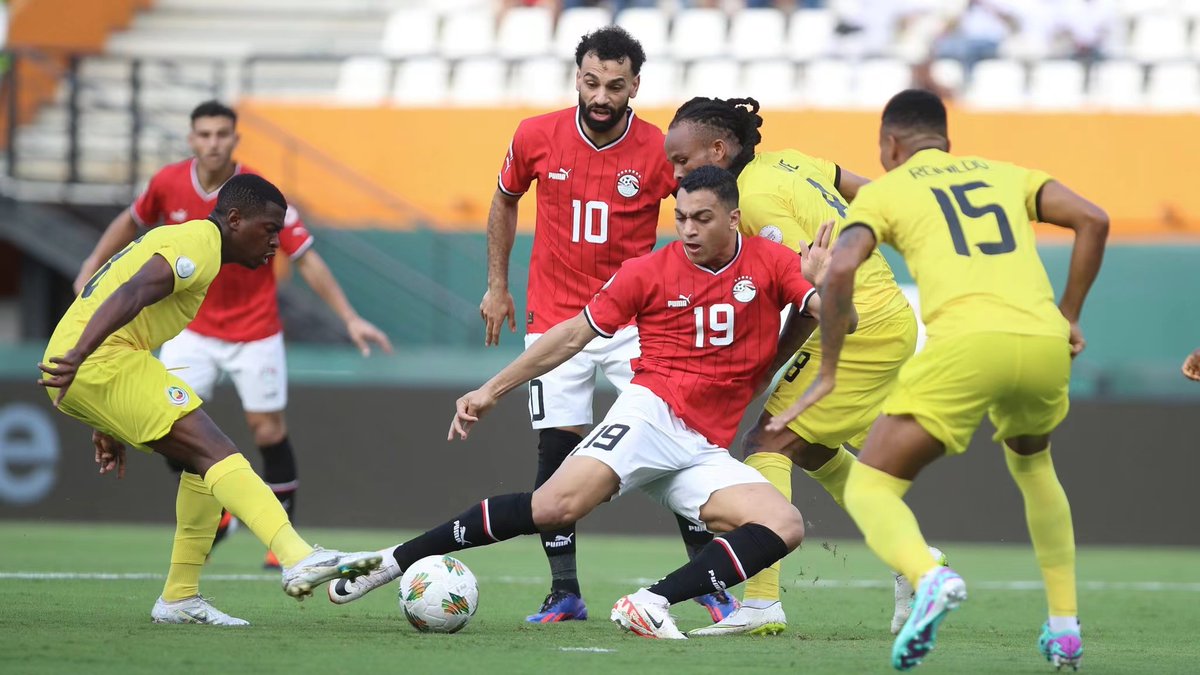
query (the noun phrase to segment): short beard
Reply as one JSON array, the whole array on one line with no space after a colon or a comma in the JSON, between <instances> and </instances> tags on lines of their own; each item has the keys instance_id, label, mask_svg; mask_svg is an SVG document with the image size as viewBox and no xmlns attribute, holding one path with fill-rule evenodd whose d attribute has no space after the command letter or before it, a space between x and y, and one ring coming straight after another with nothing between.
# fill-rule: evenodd
<instances>
[{"instance_id":1,"label":"short beard","mask_svg":"<svg viewBox=\"0 0 1200 675\"><path fill-rule=\"evenodd\" d=\"M579 115L583 122L592 132L603 133L610 131L626 118L629 108L628 103L618 109L614 108L613 113L607 121L599 121L592 118L588 113L588 107L581 97L579 101Z\"/></svg>"}]
</instances>

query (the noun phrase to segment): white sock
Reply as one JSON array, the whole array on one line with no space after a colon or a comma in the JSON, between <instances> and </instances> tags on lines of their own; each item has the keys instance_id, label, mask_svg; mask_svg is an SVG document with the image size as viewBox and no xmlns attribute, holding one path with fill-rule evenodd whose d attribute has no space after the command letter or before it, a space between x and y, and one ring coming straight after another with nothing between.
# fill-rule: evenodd
<instances>
[{"instance_id":1,"label":"white sock","mask_svg":"<svg viewBox=\"0 0 1200 675\"><path fill-rule=\"evenodd\" d=\"M755 609L765 609L780 602L776 600L746 599L742 602L743 607L744 606Z\"/></svg>"},{"instance_id":2,"label":"white sock","mask_svg":"<svg viewBox=\"0 0 1200 675\"><path fill-rule=\"evenodd\" d=\"M1059 633L1067 631L1073 631L1078 632L1081 628L1077 616L1055 616L1051 615L1049 618L1049 628L1052 633Z\"/></svg>"},{"instance_id":3,"label":"white sock","mask_svg":"<svg viewBox=\"0 0 1200 675\"><path fill-rule=\"evenodd\" d=\"M666 607L670 604L665 597L643 588L631 595L631 599L636 602L648 603Z\"/></svg>"}]
</instances>

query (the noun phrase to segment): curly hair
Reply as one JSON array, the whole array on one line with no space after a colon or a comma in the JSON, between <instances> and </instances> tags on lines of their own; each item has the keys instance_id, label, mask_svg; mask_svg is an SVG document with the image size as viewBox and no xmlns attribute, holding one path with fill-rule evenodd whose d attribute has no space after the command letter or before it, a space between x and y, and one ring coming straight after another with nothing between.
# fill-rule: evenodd
<instances>
[{"instance_id":1,"label":"curly hair","mask_svg":"<svg viewBox=\"0 0 1200 675\"><path fill-rule=\"evenodd\" d=\"M638 75L646 57L642 45L624 29L616 25L610 25L598 29L581 37L575 52L576 65L581 68L584 57L593 52L601 61L623 61L628 57L634 76Z\"/></svg>"}]
</instances>

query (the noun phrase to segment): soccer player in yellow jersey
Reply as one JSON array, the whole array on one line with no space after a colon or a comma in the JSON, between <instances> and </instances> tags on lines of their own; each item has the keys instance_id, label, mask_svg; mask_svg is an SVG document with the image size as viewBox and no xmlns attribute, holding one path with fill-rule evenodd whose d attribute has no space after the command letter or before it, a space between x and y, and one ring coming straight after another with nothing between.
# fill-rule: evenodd
<instances>
[{"instance_id":1,"label":"soccer player in yellow jersey","mask_svg":"<svg viewBox=\"0 0 1200 675\"><path fill-rule=\"evenodd\" d=\"M180 332L194 317L222 264L234 262L253 269L268 262L278 247L286 206L283 195L271 184L257 175L241 174L224 184L210 218L152 230L111 257L87 282L54 331L40 366L42 379L56 408L94 428L95 459L102 473L125 473L125 444L158 453L187 468L181 476L176 506L178 524L174 551L188 553L188 559L203 561L216 532L222 506L237 517L282 561L284 592L300 599L310 594L314 587L336 577L353 576L376 567L382 559L375 553L344 553L311 547L295 532L278 500L232 443L200 407L202 401L183 380L167 370L150 352ZM151 612L155 623L248 624L215 608L193 588L179 597L160 597Z\"/></svg>"},{"instance_id":2,"label":"soccer player in yellow jersey","mask_svg":"<svg viewBox=\"0 0 1200 675\"><path fill-rule=\"evenodd\" d=\"M764 428L770 417L785 410L811 384L823 361L819 335L814 334L801 348L770 397L756 426L742 442L747 464L755 467L790 500L792 464L797 464L824 487L839 505L854 457L845 446L858 447L898 377L901 365L914 353L917 330L915 317L881 252L874 251L856 278L854 300L861 322L858 331L847 338L839 373L841 387L809 414L774 432ZM798 250L817 239L823 223L832 222L835 232L843 225L848 204L868 181L826 159L809 156L794 149L756 153L762 122L755 99L722 99L697 97L680 107L669 127L665 147L678 179L700 166L715 164L738 175L742 231L747 235L767 238ZM780 601L779 563L747 581L743 606L719 623L691 632L699 636L778 633L786 628L786 617ZM913 590L898 576L896 630L906 617ZM804 331L805 322L792 321L790 325ZM806 276L815 270L806 265Z\"/></svg>"},{"instance_id":3,"label":"soccer player in yellow jersey","mask_svg":"<svg viewBox=\"0 0 1200 675\"><path fill-rule=\"evenodd\" d=\"M962 453L986 412L1003 444L1008 468L1024 498L1027 525L1046 588L1050 615L1039 639L1039 651L1056 666L1078 667L1082 653L1076 602L1074 537L1069 504L1051 461L1049 435L1067 415L1071 359L1086 346L1078 323L1084 299L1101 266L1108 226L1107 214L1044 173L981 157L949 154L946 112L940 98L926 91L908 90L894 96L883 111L879 141L885 176L859 190L825 273L821 314L823 360L818 378L793 407L771 420L769 429L779 429L841 386L840 360L856 275L880 242L892 244L905 258L918 285L928 338L925 349L906 364L850 473L845 490L845 505L874 552L918 587L914 609L896 639L891 662L899 671L914 667L933 648L938 624L967 597L965 583L952 569L937 566L903 497L918 473L938 457ZM1058 305L1036 249L1032 219L1074 229L1075 237L1067 284Z\"/></svg>"}]
</instances>

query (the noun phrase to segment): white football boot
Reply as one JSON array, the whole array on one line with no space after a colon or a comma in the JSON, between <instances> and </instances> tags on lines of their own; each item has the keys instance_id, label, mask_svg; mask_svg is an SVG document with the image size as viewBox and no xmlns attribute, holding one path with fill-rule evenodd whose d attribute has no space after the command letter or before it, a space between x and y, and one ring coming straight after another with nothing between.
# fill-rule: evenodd
<instances>
[{"instance_id":1,"label":"white football boot","mask_svg":"<svg viewBox=\"0 0 1200 675\"><path fill-rule=\"evenodd\" d=\"M686 640L687 638L678 628L669 613L669 605L663 600L648 599L644 588L636 593L622 597L614 606L610 615L610 620L617 624L623 629L645 638L660 639Z\"/></svg>"},{"instance_id":2,"label":"white football boot","mask_svg":"<svg viewBox=\"0 0 1200 675\"><path fill-rule=\"evenodd\" d=\"M390 547L377 552L383 561L377 569L352 579L346 578L336 580L327 586L328 599L335 604L345 604L361 598L366 594L397 579L402 575L402 571L397 563L393 554L396 547Z\"/></svg>"},{"instance_id":3,"label":"white football boot","mask_svg":"<svg viewBox=\"0 0 1200 675\"><path fill-rule=\"evenodd\" d=\"M282 574L282 583L285 593L298 599L302 599L311 595L314 588L325 582L342 577L353 578L376 569L381 564L382 556L377 552L358 552L350 553L314 547L313 552L293 566L283 569Z\"/></svg>"},{"instance_id":4,"label":"white football boot","mask_svg":"<svg viewBox=\"0 0 1200 675\"><path fill-rule=\"evenodd\" d=\"M743 604L723 620L713 625L689 631L688 637L706 637L745 634L754 635L775 635L783 632L787 626L787 620L781 602L777 601L764 608L751 607Z\"/></svg>"},{"instance_id":5,"label":"white football boot","mask_svg":"<svg viewBox=\"0 0 1200 675\"><path fill-rule=\"evenodd\" d=\"M246 626L250 625L248 621L228 615L216 608L203 596L199 595L167 603L161 596L156 600L151 613L152 622L158 624L196 624L226 626Z\"/></svg>"},{"instance_id":6,"label":"white football boot","mask_svg":"<svg viewBox=\"0 0 1200 675\"><path fill-rule=\"evenodd\" d=\"M895 573L894 578L894 612L890 628L892 635L897 635L910 616L916 591L903 574ZM941 550L931 546L929 550L936 560L938 565L944 567L949 565L947 557Z\"/></svg>"}]
</instances>

